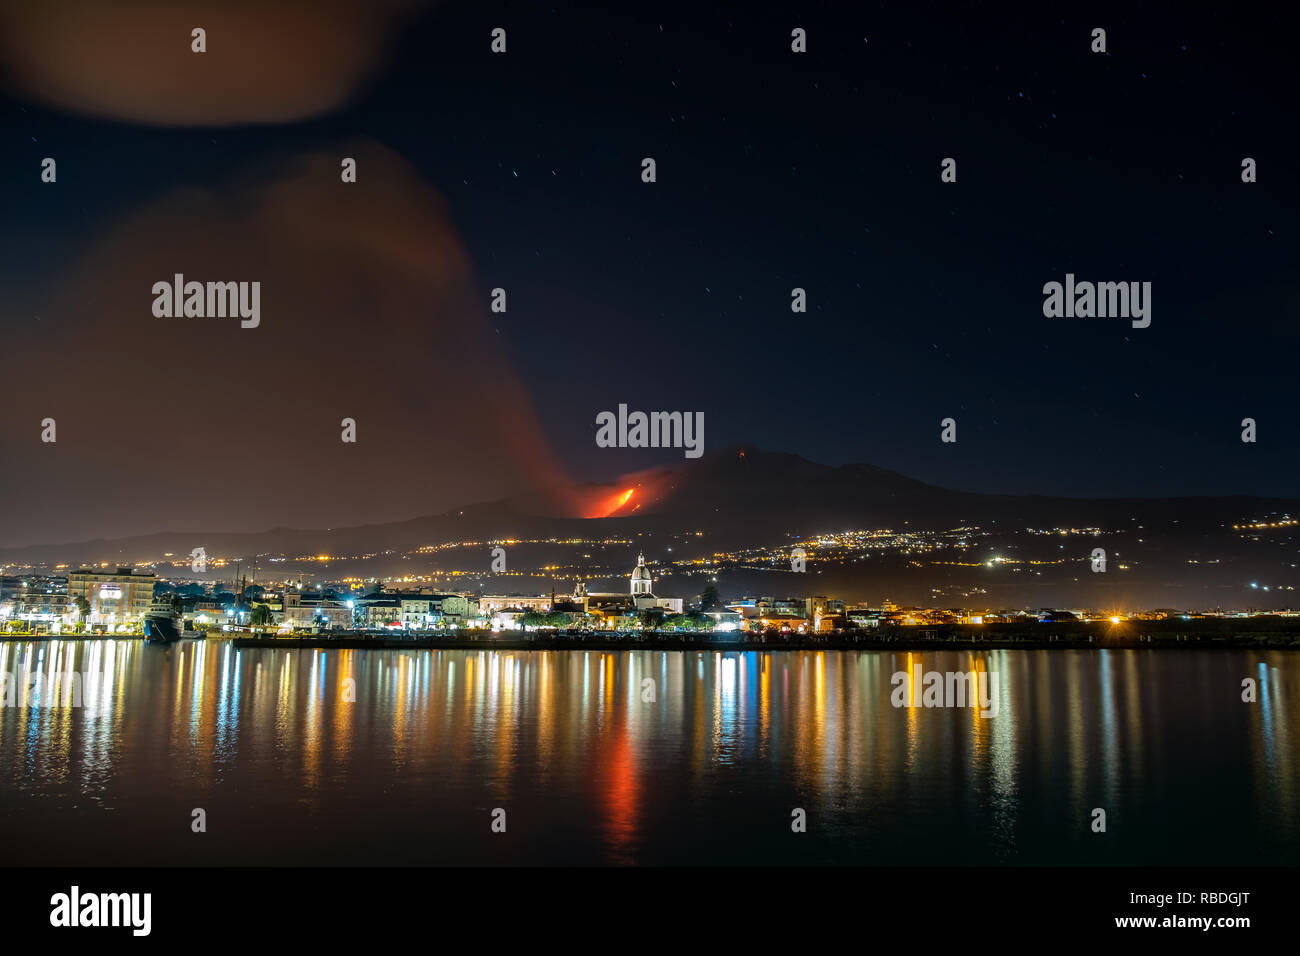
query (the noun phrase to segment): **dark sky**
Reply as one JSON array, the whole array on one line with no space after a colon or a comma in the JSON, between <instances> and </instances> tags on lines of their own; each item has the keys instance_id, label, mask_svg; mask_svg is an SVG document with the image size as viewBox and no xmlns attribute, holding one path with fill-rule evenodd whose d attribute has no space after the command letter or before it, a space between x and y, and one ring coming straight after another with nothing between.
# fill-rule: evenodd
<instances>
[{"instance_id":1,"label":"dark sky","mask_svg":"<svg viewBox=\"0 0 1300 956\"><path fill-rule=\"evenodd\" d=\"M613 409L704 411L706 450L746 442L830 463L868 461L936 484L973 491L1072 495L1297 494L1295 351L1300 344L1300 294L1297 290L1295 57L1279 14L1055 7L1003 14L980 5L680 3L617 5L342 3L197 4L166 16L155 3L10 5L1 14L0 280L6 383L0 434L0 545L172 530L255 530L275 525L334 526L427 514L540 484L603 479L682 457L681 453L595 447L595 415ZM179 271L194 279L263 281L262 327L242 331L232 319L155 319L149 287ZM1080 280L1152 282L1152 323L1042 316L1042 286L1070 272ZM209 53L189 53L188 26L209 22ZM358 184L338 183L339 157L360 156ZM358 420L358 445L339 442L341 417ZM508 290L506 315L485 309L494 286ZM58 159L58 183L39 182L42 157ZM793 286L808 290L808 314L790 313ZM957 444L939 442L939 420L957 419ZM57 418L58 444L40 443L40 421ZM488 52L494 26L507 29L507 54ZM789 52L793 27L808 30L808 53ZM1259 443L1240 442L1242 418L1258 420ZM1108 55L1089 52L1095 26L1107 29ZM957 159L958 182L940 183L942 158ZM1259 182L1241 183L1244 156L1257 159ZM644 156L657 159L658 182L640 182Z\"/></svg>"}]
</instances>

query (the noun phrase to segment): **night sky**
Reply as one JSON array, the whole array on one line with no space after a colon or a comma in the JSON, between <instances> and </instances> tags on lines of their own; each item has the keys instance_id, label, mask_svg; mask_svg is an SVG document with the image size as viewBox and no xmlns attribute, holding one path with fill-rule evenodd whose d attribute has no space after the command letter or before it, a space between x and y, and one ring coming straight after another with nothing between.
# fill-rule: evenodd
<instances>
[{"instance_id":1,"label":"night sky","mask_svg":"<svg viewBox=\"0 0 1300 956\"><path fill-rule=\"evenodd\" d=\"M534 487L551 490L683 459L681 451L596 448L596 414L617 409L704 411L706 452L744 443L830 463L867 462L964 491L1076 495L1297 494L1295 351L1300 344L1296 222L1296 56L1278 13L1113 12L1103 5L1000 14L981 5L680 3L597 5L410 3L113 4L0 4L0 288L5 391L0 426L0 546L152 532L340 526L428 514ZM235 318L155 319L150 286L179 272L199 281L262 281L261 327L245 330ZM1122 318L1044 318L1042 286L1070 272L1079 280L1152 282L1152 326L1139 330ZM189 28L207 23L209 53L191 54ZM358 157L358 183L339 182L341 157ZM790 290L807 289L808 314L791 314ZM939 421L957 419L958 443L939 442ZM492 288L507 289L508 312L487 311ZM356 445L338 440L343 416L358 421ZM1089 52L1093 27L1106 28L1108 54ZM490 30L507 29L507 54L490 53ZM792 28L807 29L808 53L790 52ZM1242 418L1258 420L1258 443L1240 441ZM957 183L940 183L942 158L957 159ZM39 180L44 156L58 160L56 184ZM43 418L57 419L58 443L40 442ZM1258 161L1258 183L1241 182L1242 158ZM657 183L640 181L645 156L657 160Z\"/></svg>"}]
</instances>

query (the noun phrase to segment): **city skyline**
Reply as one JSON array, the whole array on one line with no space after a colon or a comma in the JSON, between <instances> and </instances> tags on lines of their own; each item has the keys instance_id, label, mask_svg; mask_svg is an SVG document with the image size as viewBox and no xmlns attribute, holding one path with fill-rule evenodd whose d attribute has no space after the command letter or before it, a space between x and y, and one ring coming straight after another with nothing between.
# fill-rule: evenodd
<instances>
[{"instance_id":1,"label":"city skyline","mask_svg":"<svg viewBox=\"0 0 1300 956\"><path fill-rule=\"evenodd\" d=\"M0 630L10 636L134 635L160 607L179 615L190 637L271 634L286 637L320 634L378 640L395 632L449 639L455 647L466 639L510 640L512 631L568 636L582 631L621 641L638 631L647 636L676 632L730 635L742 641L768 634L872 641L874 632L894 635L888 640L934 640L933 632L907 629L967 625L1018 625L1015 640L1024 640L1031 625L1107 624L1117 626L1140 622L1262 619L1277 622L1300 617L1300 607L1230 608L1025 607L999 606L983 588L964 594L965 605L915 605L884 599L874 602L846 600L835 594L790 595L773 587L771 594L724 595L713 577L691 598L666 596L641 553L636 566L615 591L593 591L588 584L610 579L604 576L579 577L561 590L551 578L550 594L516 590L529 585L496 578L490 591L470 580L444 582L419 576L327 579L313 584L298 580L236 573L232 580L188 578L129 567L83 567L73 573L0 575ZM1107 630L1103 639L1126 641L1134 636L1126 630ZM514 577L532 581L542 576L527 571ZM998 640L991 629L986 640Z\"/></svg>"}]
</instances>

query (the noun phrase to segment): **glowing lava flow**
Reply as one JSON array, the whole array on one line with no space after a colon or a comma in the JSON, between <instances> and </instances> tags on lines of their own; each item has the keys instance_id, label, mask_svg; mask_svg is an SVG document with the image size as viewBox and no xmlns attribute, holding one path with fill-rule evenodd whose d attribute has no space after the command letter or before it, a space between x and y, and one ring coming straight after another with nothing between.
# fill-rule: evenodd
<instances>
[{"instance_id":1,"label":"glowing lava flow","mask_svg":"<svg viewBox=\"0 0 1300 956\"><path fill-rule=\"evenodd\" d=\"M635 493L635 487L633 487L604 498L595 506L592 513L586 516L590 518L598 518L609 517L621 509L628 503Z\"/></svg>"}]
</instances>

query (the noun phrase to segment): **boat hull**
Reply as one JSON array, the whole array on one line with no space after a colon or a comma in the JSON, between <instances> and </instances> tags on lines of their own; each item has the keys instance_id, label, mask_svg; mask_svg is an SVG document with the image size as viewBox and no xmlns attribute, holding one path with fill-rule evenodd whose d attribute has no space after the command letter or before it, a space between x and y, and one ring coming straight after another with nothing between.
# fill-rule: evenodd
<instances>
[{"instance_id":1,"label":"boat hull","mask_svg":"<svg viewBox=\"0 0 1300 956\"><path fill-rule=\"evenodd\" d=\"M143 623L143 630L149 643L168 644L180 639L182 634L178 621L172 618L157 616L145 616Z\"/></svg>"}]
</instances>

